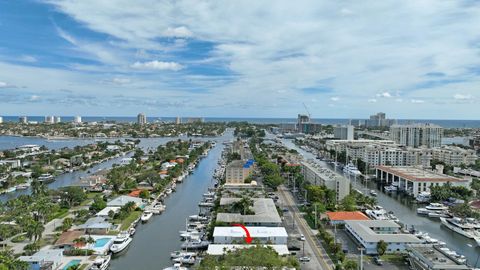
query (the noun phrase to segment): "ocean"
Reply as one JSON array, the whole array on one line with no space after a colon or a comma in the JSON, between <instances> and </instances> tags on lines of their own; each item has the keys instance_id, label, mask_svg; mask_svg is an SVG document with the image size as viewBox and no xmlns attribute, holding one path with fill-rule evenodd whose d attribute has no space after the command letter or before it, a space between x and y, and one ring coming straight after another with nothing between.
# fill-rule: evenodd
<instances>
[{"instance_id":1,"label":"ocean","mask_svg":"<svg viewBox=\"0 0 480 270\"><path fill-rule=\"evenodd\" d=\"M480 120L452 120L430 119L398 119L398 124L421 123L429 123L438 125L445 128L480 128ZM269 124L292 123L296 122L297 118L243 118L239 117L235 118L231 117L204 117L205 122L247 122L257 124ZM121 123L136 122L137 118L134 116L82 116L82 122L90 122L113 121ZM328 125L343 124L348 124L350 119L344 118L332 119L334 118L324 119L318 118L320 119L312 119L312 122ZM147 122L163 121L174 122L177 117L158 117L152 116L147 118ZM3 116L3 122L17 122L20 116ZM28 121L32 121L43 122L45 118L44 116L27 116ZM62 122L69 122L73 121L74 116L61 116ZM181 117L184 121L189 117Z\"/></svg>"}]
</instances>

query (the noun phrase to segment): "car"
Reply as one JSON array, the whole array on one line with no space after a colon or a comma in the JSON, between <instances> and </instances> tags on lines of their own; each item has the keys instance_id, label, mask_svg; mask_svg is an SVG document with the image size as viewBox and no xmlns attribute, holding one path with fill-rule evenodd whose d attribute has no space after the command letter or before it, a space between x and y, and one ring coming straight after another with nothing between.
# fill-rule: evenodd
<instances>
[{"instance_id":1,"label":"car","mask_svg":"<svg viewBox=\"0 0 480 270\"><path fill-rule=\"evenodd\" d=\"M383 260L382 260L378 257L374 257L373 259L374 263L380 266L383 265Z\"/></svg>"},{"instance_id":2,"label":"car","mask_svg":"<svg viewBox=\"0 0 480 270\"><path fill-rule=\"evenodd\" d=\"M307 239L305 237L302 233L299 238L299 240L304 241Z\"/></svg>"},{"instance_id":3,"label":"car","mask_svg":"<svg viewBox=\"0 0 480 270\"><path fill-rule=\"evenodd\" d=\"M289 211L288 208L283 208L283 210L282 208L283 212L288 212Z\"/></svg>"},{"instance_id":4,"label":"car","mask_svg":"<svg viewBox=\"0 0 480 270\"><path fill-rule=\"evenodd\" d=\"M299 260L301 262L309 262L310 261L310 257L304 256L305 257L300 257Z\"/></svg>"},{"instance_id":5,"label":"car","mask_svg":"<svg viewBox=\"0 0 480 270\"><path fill-rule=\"evenodd\" d=\"M288 249L291 251L300 251L301 249L301 248L297 246L291 245L292 246L288 246Z\"/></svg>"}]
</instances>

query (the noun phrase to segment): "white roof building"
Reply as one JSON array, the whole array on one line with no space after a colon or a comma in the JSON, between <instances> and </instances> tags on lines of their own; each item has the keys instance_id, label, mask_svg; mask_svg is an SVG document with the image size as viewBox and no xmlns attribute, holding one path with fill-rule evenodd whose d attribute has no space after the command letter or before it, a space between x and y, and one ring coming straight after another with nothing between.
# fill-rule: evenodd
<instances>
[{"instance_id":1,"label":"white roof building","mask_svg":"<svg viewBox=\"0 0 480 270\"><path fill-rule=\"evenodd\" d=\"M231 251L236 249L240 249L252 247L252 245L234 245L214 244L210 244L208 247L207 254L212 255L222 255L226 253L227 251ZM264 246L270 247L281 256L288 255L290 254L287 245L266 245Z\"/></svg>"},{"instance_id":2,"label":"white roof building","mask_svg":"<svg viewBox=\"0 0 480 270\"><path fill-rule=\"evenodd\" d=\"M284 227L246 227L246 228L255 243L257 241L264 244L268 244L285 245L287 244L288 235ZM244 243L244 239L246 235L245 231L240 227L235 226L233 227L215 227L213 234L214 242L216 244L223 244Z\"/></svg>"},{"instance_id":3,"label":"white roof building","mask_svg":"<svg viewBox=\"0 0 480 270\"><path fill-rule=\"evenodd\" d=\"M100 211L96 214L97 217L101 217L105 218L109 217L110 210L111 211L113 211L113 213L117 213L119 212L121 207L117 206L109 206L111 207L106 207Z\"/></svg>"},{"instance_id":4,"label":"white roof building","mask_svg":"<svg viewBox=\"0 0 480 270\"><path fill-rule=\"evenodd\" d=\"M283 223L277 211L275 204L272 199L268 198L253 198L253 211L256 213L253 215L243 215L239 213L217 213L217 221L231 224L232 223L242 223L248 226L263 226L274 227L279 226ZM227 205L235 202L240 200L240 198L221 198L220 205Z\"/></svg>"},{"instance_id":5,"label":"white roof building","mask_svg":"<svg viewBox=\"0 0 480 270\"><path fill-rule=\"evenodd\" d=\"M143 200L140 198L133 197L125 195L121 195L113 199L108 202L107 201L107 206L112 207L121 207L125 205L129 202L133 202L137 205L135 206L140 206L143 204Z\"/></svg>"},{"instance_id":6,"label":"white roof building","mask_svg":"<svg viewBox=\"0 0 480 270\"><path fill-rule=\"evenodd\" d=\"M31 256L21 256L17 259L29 263L31 269L44 269L41 267L51 267L51 269L57 269L62 263L63 253L63 249L44 249L46 250L41 250L37 252ZM49 268L44 268L47 269Z\"/></svg>"}]
</instances>

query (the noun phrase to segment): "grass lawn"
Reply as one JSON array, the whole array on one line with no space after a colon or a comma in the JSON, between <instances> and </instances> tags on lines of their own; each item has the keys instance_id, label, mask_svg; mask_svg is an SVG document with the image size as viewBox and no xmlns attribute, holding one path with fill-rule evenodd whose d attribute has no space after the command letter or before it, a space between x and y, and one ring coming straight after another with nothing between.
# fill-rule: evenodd
<instances>
[{"instance_id":1,"label":"grass lawn","mask_svg":"<svg viewBox=\"0 0 480 270\"><path fill-rule=\"evenodd\" d=\"M49 221L54 220L52 219L57 219L57 218L59 219L65 217L69 214L69 209L65 208L60 208L60 210L59 211L55 213L51 216Z\"/></svg>"},{"instance_id":2,"label":"grass lawn","mask_svg":"<svg viewBox=\"0 0 480 270\"><path fill-rule=\"evenodd\" d=\"M11 242L16 243L24 242L27 239L26 234L20 234L11 239Z\"/></svg>"},{"instance_id":3,"label":"grass lawn","mask_svg":"<svg viewBox=\"0 0 480 270\"><path fill-rule=\"evenodd\" d=\"M142 214L142 212L140 211L134 211L130 213L130 215L123 220L121 221L121 225L120 230L127 230L133 222L139 218Z\"/></svg>"},{"instance_id":4,"label":"grass lawn","mask_svg":"<svg viewBox=\"0 0 480 270\"><path fill-rule=\"evenodd\" d=\"M404 259L403 255L399 254L385 254L380 257L380 258L385 261L395 263L403 263Z\"/></svg>"}]
</instances>

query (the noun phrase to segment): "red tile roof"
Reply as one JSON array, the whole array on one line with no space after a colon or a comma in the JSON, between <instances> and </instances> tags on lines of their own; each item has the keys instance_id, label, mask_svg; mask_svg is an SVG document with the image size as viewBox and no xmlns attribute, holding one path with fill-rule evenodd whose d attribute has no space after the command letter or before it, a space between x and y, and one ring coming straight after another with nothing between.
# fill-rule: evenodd
<instances>
[{"instance_id":1,"label":"red tile roof","mask_svg":"<svg viewBox=\"0 0 480 270\"><path fill-rule=\"evenodd\" d=\"M337 212L328 212L326 213L330 220L334 221L345 220L369 220L369 219L366 215L359 211L348 212L344 211L341 211Z\"/></svg>"}]
</instances>

